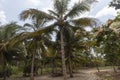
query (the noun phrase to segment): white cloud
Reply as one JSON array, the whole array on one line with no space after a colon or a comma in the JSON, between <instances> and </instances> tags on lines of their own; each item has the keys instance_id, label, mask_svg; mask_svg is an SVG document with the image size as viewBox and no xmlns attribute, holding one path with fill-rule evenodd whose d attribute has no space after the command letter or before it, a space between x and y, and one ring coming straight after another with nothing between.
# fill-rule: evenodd
<instances>
[{"instance_id":1,"label":"white cloud","mask_svg":"<svg viewBox=\"0 0 120 80\"><path fill-rule=\"evenodd\" d=\"M52 10L53 8L53 0L47 0L47 2L43 0L41 0L40 8L41 6L42 8L40 9L46 12L49 10ZM44 3L45 3L45 4L44 5Z\"/></svg>"},{"instance_id":2,"label":"white cloud","mask_svg":"<svg viewBox=\"0 0 120 80\"><path fill-rule=\"evenodd\" d=\"M80 1L78 0L71 0L71 2L75 2L73 3Z\"/></svg>"},{"instance_id":3,"label":"white cloud","mask_svg":"<svg viewBox=\"0 0 120 80\"><path fill-rule=\"evenodd\" d=\"M4 2L6 0L0 0L0 2Z\"/></svg>"},{"instance_id":4,"label":"white cloud","mask_svg":"<svg viewBox=\"0 0 120 80\"><path fill-rule=\"evenodd\" d=\"M0 0L0 7L1 9L2 5L5 1L6 0Z\"/></svg>"},{"instance_id":5,"label":"white cloud","mask_svg":"<svg viewBox=\"0 0 120 80\"><path fill-rule=\"evenodd\" d=\"M97 13L95 16L97 18L98 18L109 15L114 16L116 16L117 12L115 9L107 6L105 7L99 11Z\"/></svg>"},{"instance_id":6,"label":"white cloud","mask_svg":"<svg viewBox=\"0 0 120 80\"><path fill-rule=\"evenodd\" d=\"M30 5L35 6L39 6L40 4L40 0L27 0L27 3Z\"/></svg>"},{"instance_id":7,"label":"white cloud","mask_svg":"<svg viewBox=\"0 0 120 80\"><path fill-rule=\"evenodd\" d=\"M2 23L6 23L7 22L5 12L4 11L0 11L0 20Z\"/></svg>"}]
</instances>

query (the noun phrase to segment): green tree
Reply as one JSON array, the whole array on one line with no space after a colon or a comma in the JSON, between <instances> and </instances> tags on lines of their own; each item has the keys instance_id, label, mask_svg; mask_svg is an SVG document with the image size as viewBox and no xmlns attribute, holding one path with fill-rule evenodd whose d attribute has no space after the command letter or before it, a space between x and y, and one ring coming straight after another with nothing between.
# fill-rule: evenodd
<instances>
[{"instance_id":1,"label":"green tree","mask_svg":"<svg viewBox=\"0 0 120 80\"><path fill-rule=\"evenodd\" d=\"M116 9L120 9L120 0L112 0L109 5L110 7L114 7Z\"/></svg>"},{"instance_id":2,"label":"green tree","mask_svg":"<svg viewBox=\"0 0 120 80\"><path fill-rule=\"evenodd\" d=\"M115 73L116 71L116 70L114 66L118 64L114 62L118 62L119 58L118 59L119 51L119 43L120 45L119 40L119 36L118 38L119 32L117 30L118 28L113 24L114 22L110 20L109 19L107 25L105 25L98 31L97 38L97 45L102 49L101 52L103 54L105 54L105 58L108 63L113 66Z\"/></svg>"},{"instance_id":3,"label":"green tree","mask_svg":"<svg viewBox=\"0 0 120 80\"><path fill-rule=\"evenodd\" d=\"M31 69L31 77L30 75L31 79L32 80L34 80L34 68L35 58L36 54L39 54L42 49L41 50L39 46L45 45L43 43L43 42L42 38L43 40L47 34L48 37L47 33L45 36L45 32L44 34L40 35L37 37L33 37L31 42L29 41L31 43L28 44L29 48L28 46L28 51L32 49L34 51L30 51L32 52L32 56ZM34 19L31 19L32 23L32 24L27 23L23 25L26 27L30 29L31 29L31 32L33 29L33 32L37 32L36 31L41 29L42 28L43 28L44 23L45 25L46 20L45 19L47 18L43 18L39 15L36 14L34 17ZM25 17L24 12L23 15L20 16L21 20L26 20ZM35 10L33 9L30 10L31 12ZM40 16L41 18L39 18Z\"/></svg>"},{"instance_id":4,"label":"green tree","mask_svg":"<svg viewBox=\"0 0 120 80\"><path fill-rule=\"evenodd\" d=\"M61 53L62 57L61 55L62 59L62 64L64 79L65 80L67 79L66 67L65 62L65 58L64 43L64 37L65 39L64 35L64 33L65 35L64 30L69 28L74 27L77 25L78 26L86 25L87 27L87 25L92 23L92 19L86 18L84 18L80 19L82 18L75 19L75 17L79 17L80 14L90 10L90 5L94 2L96 1L94 0L88 0L90 1L86 0L80 1L79 2L74 4L71 8L69 8L69 4L70 0L54 0L53 7L54 5L54 11L50 10L49 11L50 14L44 12L40 10L34 9L32 9L26 10L21 13L21 17L23 17L25 19L29 17L33 19L37 16L39 16L38 19L40 18L43 19L47 19L47 22L52 20L55 22L52 24L53 28L56 27L58 28L60 36Z\"/></svg>"},{"instance_id":5,"label":"green tree","mask_svg":"<svg viewBox=\"0 0 120 80\"><path fill-rule=\"evenodd\" d=\"M11 23L4 25L3 24L0 28L0 51L3 58L2 62L3 61L4 76L4 80L6 79L6 74L7 76L6 72L7 68L7 63L12 61L14 58L18 58L19 53L18 55L18 53L20 49L18 46L12 46L12 48L10 44L9 44L11 39L18 34L21 29L22 31L22 27L21 26L16 24L16 22L11 22Z\"/></svg>"}]
</instances>

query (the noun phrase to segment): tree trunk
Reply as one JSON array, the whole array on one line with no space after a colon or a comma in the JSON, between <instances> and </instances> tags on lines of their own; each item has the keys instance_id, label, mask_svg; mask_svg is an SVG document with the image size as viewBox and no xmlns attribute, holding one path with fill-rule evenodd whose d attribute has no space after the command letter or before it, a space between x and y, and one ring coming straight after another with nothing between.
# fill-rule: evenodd
<instances>
[{"instance_id":1,"label":"tree trunk","mask_svg":"<svg viewBox=\"0 0 120 80\"><path fill-rule=\"evenodd\" d=\"M35 53L33 53L32 60L31 71L30 80L34 80L34 65L35 57Z\"/></svg>"},{"instance_id":2,"label":"tree trunk","mask_svg":"<svg viewBox=\"0 0 120 80\"><path fill-rule=\"evenodd\" d=\"M54 75L55 72L55 68L54 59L51 59L51 64L52 72L50 72Z\"/></svg>"},{"instance_id":3,"label":"tree trunk","mask_svg":"<svg viewBox=\"0 0 120 80\"><path fill-rule=\"evenodd\" d=\"M114 72L116 73L117 71L115 67L115 65L112 61L111 66L112 67Z\"/></svg>"},{"instance_id":4,"label":"tree trunk","mask_svg":"<svg viewBox=\"0 0 120 80\"><path fill-rule=\"evenodd\" d=\"M96 64L97 70L99 73L100 71L100 70L98 66L98 64Z\"/></svg>"},{"instance_id":5,"label":"tree trunk","mask_svg":"<svg viewBox=\"0 0 120 80\"><path fill-rule=\"evenodd\" d=\"M67 74L66 70L65 57L64 45L63 34L63 29L60 30L61 43L61 48L62 60L62 68L63 72L64 80L67 80Z\"/></svg>"},{"instance_id":6,"label":"tree trunk","mask_svg":"<svg viewBox=\"0 0 120 80\"><path fill-rule=\"evenodd\" d=\"M41 68L40 66L41 72L41 76L43 73L43 62L41 60Z\"/></svg>"},{"instance_id":7,"label":"tree trunk","mask_svg":"<svg viewBox=\"0 0 120 80\"><path fill-rule=\"evenodd\" d=\"M113 64L113 69L116 74L117 71L114 65Z\"/></svg>"},{"instance_id":8,"label":"tree trunk","mask_svg":"<svg viewBox=\"0 0 120 80\"><path fill-rule=\"evenodd\" d=\"M31 70L30 80L34 80L34 69L35 65L34 67L35 63L35 55L37 52L37 48L38 50L37 45L37 39L36 38L32 39L35 41L34 44L34 48L32 49L34 49L32 53L33 53L32 57L32 61Z\"/></svg>"},{"instance_id":9,"label":"tree trunk","mask_svg":"<svg viewBox=\"0 0 120 80\"><path fill-rule=\"evenodd\" d=\"M41 76L43 73L43 68L41 66Z\"/></svg>"},{"instance_id":10,"label":"tree trunk","mask_svg":"<svg viewBox=\"0 0 120 80\"><path fill-rule=\"evenodd\" d=\"M71 58L70 52L69 54L69 60L68 58L69 62L69 69L70 77L72 78L73 77L73 73L71 72L73 72L72 69Z\"/></svg>"},{"instance_id":11,"label":"tree trunk","mask_svg":"<svg viewBox=\"0 0 120 80\"><path fill-rule=\"evenodd\" d=\"M3 80L6 80L6 71L7 73L6 64L6 60L4 56L3 57L3 69L4 73Z\"/></svg>"}]
</instances>

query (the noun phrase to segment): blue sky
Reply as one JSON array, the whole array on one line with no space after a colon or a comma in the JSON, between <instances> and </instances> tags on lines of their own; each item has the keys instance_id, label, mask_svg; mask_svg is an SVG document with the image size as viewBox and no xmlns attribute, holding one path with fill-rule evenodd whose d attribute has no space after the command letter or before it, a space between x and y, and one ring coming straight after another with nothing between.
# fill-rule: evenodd
<instances>
[{"instance_id":1,"label":"blue sky","mask_svg":"<svg viewBox=\"0 0 120 80\"><path fill-rule=\"evenodd\" d=\"M49 9L52 9L52 0L0 0L0 22L4 23L2 24L7 23L12 21L16 21L21 24L24 22L19 21L19 15L22 11L27 9L32 8L40 9L46 11ZM85 17L94 17L100 19L101 22L104 22L110 18L112 19L113 18L116 16L117 12L114 8L109 8L108 5L111 0L98 0L98 2L93 4L91 8L91 11L89 12L87 12L83 15L80 16ZM71 0L72 2L73 3L78 1L80 0Z\"/></svg>"}]
</instances>

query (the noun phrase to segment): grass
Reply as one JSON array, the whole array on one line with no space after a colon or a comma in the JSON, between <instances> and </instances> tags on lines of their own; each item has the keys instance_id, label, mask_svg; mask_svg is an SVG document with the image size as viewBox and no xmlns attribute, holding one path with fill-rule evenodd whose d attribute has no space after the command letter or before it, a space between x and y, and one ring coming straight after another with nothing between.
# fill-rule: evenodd
<instances>
[{"instance_id":1,"label":"grass","mask_svg":"<svg viewBox=\"0 0 120 80\"><path fill-rule=\"evenodd\" d=\"M104 67L99 67L100 70L109 69L113 68L110 66L106 66Z\"/></svg>"},{"instance_id":2,"label":"grass","mask_svg":"<svg viewBox=\"0 0 120 80\"><path fill-rule=\"evenodd\" d=\"M22 74L24 73L20 72L16 74L12 74L10 77L10 78L14 78L21 77L24 75Z\"/></svg>"}]
</instances>

